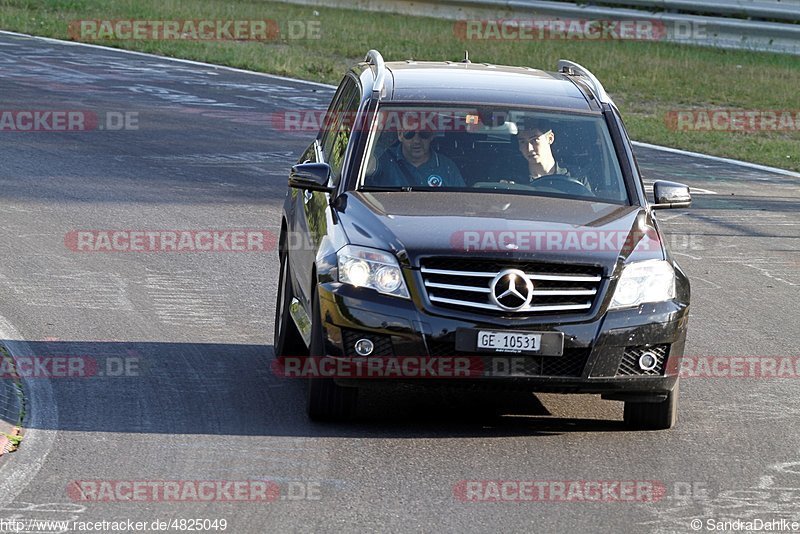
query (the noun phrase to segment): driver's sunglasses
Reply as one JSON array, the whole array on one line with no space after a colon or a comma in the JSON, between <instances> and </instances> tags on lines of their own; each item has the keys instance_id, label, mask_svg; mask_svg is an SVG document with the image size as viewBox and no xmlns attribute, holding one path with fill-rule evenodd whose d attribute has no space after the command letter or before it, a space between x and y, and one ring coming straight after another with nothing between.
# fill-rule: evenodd
<instances>
[{"instance_id":1,"label":"driver's sunglasses","mask_svg":"<svg viewBox=\"0 0 800 534\"><path fill-rule=\"evenodd\" d=\"M434 136L433 132L425 131L408 131L403 133L403 138L407 140L411 140L418 135L421 139L426 140L430 139Z\"/></svg>"}]
</instances>

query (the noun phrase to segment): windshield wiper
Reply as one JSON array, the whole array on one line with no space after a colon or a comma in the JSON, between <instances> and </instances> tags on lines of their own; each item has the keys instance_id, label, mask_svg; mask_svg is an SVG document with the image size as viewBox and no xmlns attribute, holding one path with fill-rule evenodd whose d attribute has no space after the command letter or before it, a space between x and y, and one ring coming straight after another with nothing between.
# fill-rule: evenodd
<instances>
[{"instance_id":1,"label":"windshield wiper","mask_svg":"<svg viewBox=\"0 0 800 534\"><path fill-rule=\"evenodd\" d=\"M398 192L396 191L410 192L416 189L412 186L369 186L360 188L360 191L375 192Z\"/></svg>"}]
</instances>

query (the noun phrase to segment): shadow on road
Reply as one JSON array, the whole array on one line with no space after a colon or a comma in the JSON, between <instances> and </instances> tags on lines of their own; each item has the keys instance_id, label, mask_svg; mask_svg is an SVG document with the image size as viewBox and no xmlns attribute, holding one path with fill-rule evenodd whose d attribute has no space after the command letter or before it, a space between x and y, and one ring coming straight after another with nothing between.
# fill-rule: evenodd
<instances>
[{"instance_id":1,"label":"shadow on road","mask_svg":"<svg viewBox=\"0 0 800 534\"><path fill-rule=\"evenodd\" d=\"M260 345L167 343L141 342L98 342L40 341L27 343L30 353L14 356L28 394L38 388L50 387L58 414L57 420L34 419L34 428L86 432L291 436L401 438L529 435L549 435L567 432L622 431L622 423L608 418L590 419L555 416L534 396L525 392L479 391L461 387L435 388L395 385L385 388L366 388L361 391L358 416L351 422L322 424L309 421L305 413L305 380L281 378L271 371L272 346ZM9 380L5 361L1 380Z\"/></svg>"}]
</instances>

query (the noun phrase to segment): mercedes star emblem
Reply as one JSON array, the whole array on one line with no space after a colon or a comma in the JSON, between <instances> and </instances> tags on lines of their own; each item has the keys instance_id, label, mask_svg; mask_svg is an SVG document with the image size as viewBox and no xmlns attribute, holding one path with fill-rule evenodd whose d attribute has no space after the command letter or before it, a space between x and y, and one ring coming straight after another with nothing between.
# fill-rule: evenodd
<instances>
[{"instance_id":1,"label":"mercedes star emblem","mask_svg":"<svg viewBox=\"0 0 800 534\"><path fill-rule=\"evenodd\" d=\"M490 295L492 302L504 310L515 311L525 308L530 304L533 294L533 284L523 271L516 269L506 269L497 274L492 281L490 285Z\"/></svg>"}]
</instances>

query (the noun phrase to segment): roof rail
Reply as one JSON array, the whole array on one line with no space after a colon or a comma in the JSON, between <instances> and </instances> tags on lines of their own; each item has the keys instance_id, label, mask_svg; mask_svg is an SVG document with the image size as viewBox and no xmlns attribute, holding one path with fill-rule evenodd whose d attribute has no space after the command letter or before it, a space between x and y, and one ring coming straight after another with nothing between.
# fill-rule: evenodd
<instances>
[{"instance_id":1,"label":"roof rail","mask_svg":"<svg viewBox=\"0 0 800 534\"><path fill-rule=\"evenodd\" d=\"M586 68L574 62L566 60L559 60L557 66L558 71L569 76L580 76L586 79L596 98L602 103L612 103L612 101L599 80Z\"/></svg>"},{"instance_id":2,"label":"roof rail","mask_svg":"<svg viewBox=\"0 0 800 534\"><path fill-rule=\"evenodd\" d=\"M374 65L376 72L372 90L379 93L383 90L385 79L385 74L386 72L384 60L381 54L377 50L373 49L367 53L364 61L371 65Z\"/></svg>"}]
</instances>

